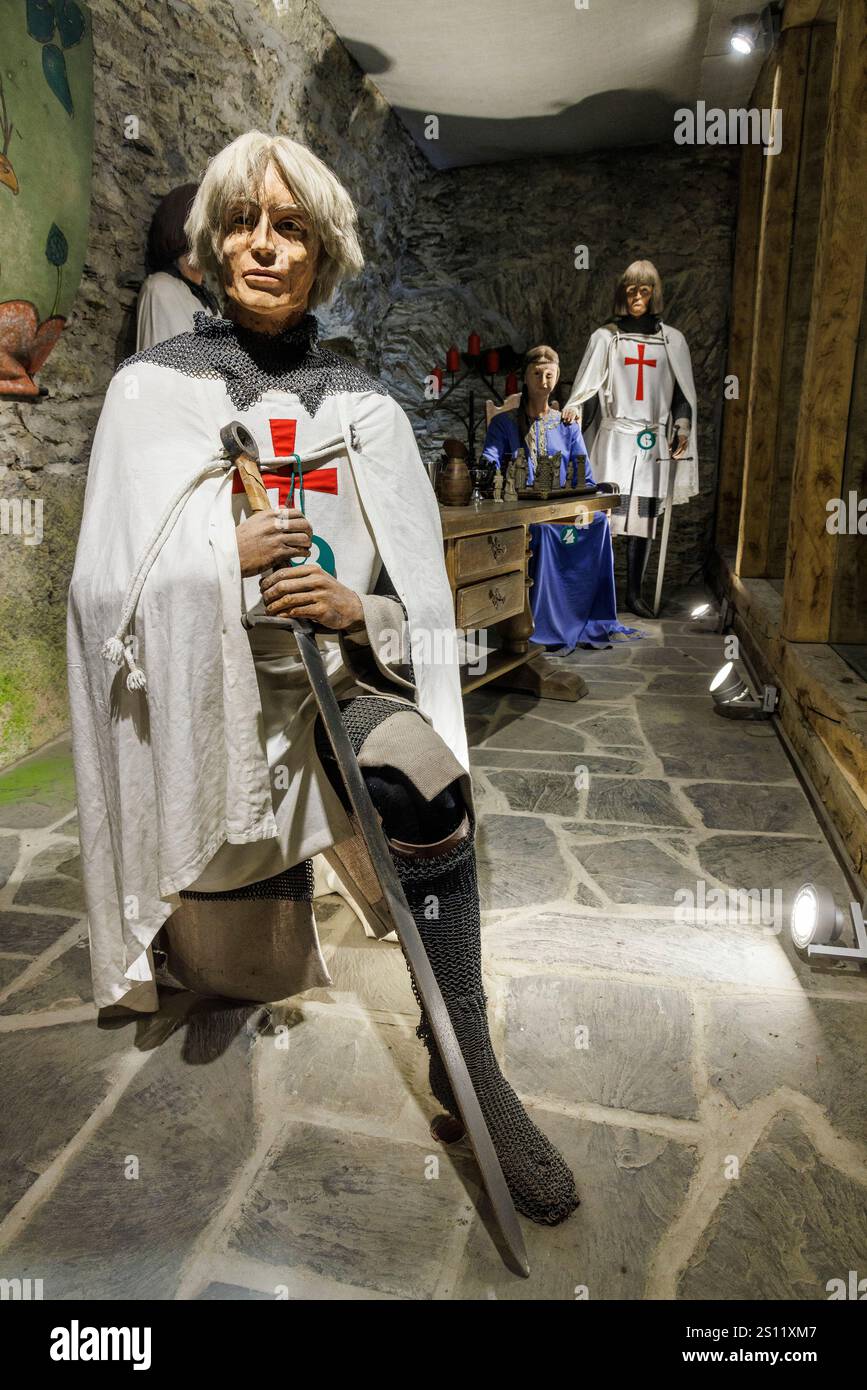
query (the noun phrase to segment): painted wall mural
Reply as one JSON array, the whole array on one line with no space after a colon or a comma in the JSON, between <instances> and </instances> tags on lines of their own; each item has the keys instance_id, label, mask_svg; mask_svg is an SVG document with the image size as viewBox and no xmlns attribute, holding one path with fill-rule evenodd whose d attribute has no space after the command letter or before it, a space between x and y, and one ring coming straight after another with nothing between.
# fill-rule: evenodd
<instances>
[{"instance_id":1,"label":"painted wall mural","mask_svg":"<svg viewBox=\"0 0 867 1390\"><path fill-rule=\"evenodd\" d=\"M93 135L93 57L91 15L81 0L0 0L0 138L0 395L27 399L41 394L35 377L62 333L81 278L88 236Z\"/></svg>"}]
</instances>

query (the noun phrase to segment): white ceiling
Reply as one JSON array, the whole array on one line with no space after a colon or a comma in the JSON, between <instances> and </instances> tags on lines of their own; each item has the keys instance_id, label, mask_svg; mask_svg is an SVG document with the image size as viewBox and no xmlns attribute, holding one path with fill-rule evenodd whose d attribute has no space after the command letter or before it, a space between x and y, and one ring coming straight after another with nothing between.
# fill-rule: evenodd
<instances>
[{"instance_id":1,"label":"white ceiling","mask_svg":"<svg viewBox=\"0 0 867 1390\"><path fill-rule=\"evenodd\" d=\"M432 165L438 168L651 143L671 137L674 109L704 100L711 106L738 106L748 101L763 55L740 58L729 50L730 21L751 8L744 0L585 0L587 9L576 9L574 0L318 0L319 8L402 121ZM425 115L439 117L439 139L425 139Z\"/></svg>"}]
</instances>

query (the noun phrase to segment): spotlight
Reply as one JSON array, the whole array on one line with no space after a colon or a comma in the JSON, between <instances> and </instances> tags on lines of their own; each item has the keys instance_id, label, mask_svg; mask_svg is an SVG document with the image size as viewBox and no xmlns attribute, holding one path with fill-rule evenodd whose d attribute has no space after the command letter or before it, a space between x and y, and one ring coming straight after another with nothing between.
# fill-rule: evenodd
<instances>
[{"instance_id":1,"label":"spotlight","mask_svg":"<svg viewBox=\"0 0 867 1390\"><path fill-rule=\"evenodd\" d=\"M734 719L760 720L770 718L776 706L777 696L776 687L764 686L762 702L757 701L752 695L747 685L737 672L732 661L728 661L717 673L708 687L714 702L715 713L723 717Z\"/></svg>"},{"instance_id":2,"label":"spotlight","mask_svg":"<svg viewBox=\"0 0 867 1390\"><path fill-rule=\"evenodd\" d=\"M829 890L807 883L799 889L794 901L791 915L790 928L793 941L799 949L806 950L810 944L826 944L837 940L842 933L844 922L843 912L837 907Z\"/></svg>"},{"instance_id":3,"label":"spotlight","mask_svg":"<svg viewBox=\"0 0 867 1390\"><path fill-rule=\"evenodd\" d=\"M714 605L710 602L704 602L692 608L689 613L689 621L694 631L698 633L713 635L716 631L717 615Z\"/></svg>"},{"instance_id":4,"label":"spotlight","mask_svg":"<svg viewBox=\"0 0 867 1390\"><path fill-rule=\"evenodd\" d=\"M717 672L710 685L709 690L713 697L715 704L729 703L734 700L749 696L749 691L746 684L736 671L733 662L729 661Z\"/></svg>"},{"instance_id":5,"label":"spotlight","mask_svg":"<svg viewBox=\"0 0 867 1390\"><path fill-rule=\"evenodd\" d=\"M748 56L754 52L759 35L760 15L753 13L738 17L732 21L732 31L730 37L730 45L733 51L743 56Z\"/></svg>"},{"instance_id":6,"label":"spotlight","mask_svg":"<svg viewBox=\"0 0 867 1390\"><path fill-rule=\"evenodd\" d=\"M828 956L867 961L867 932L862 909L857 902L850 902L850 913L857 946L853 948L833 945L842 934L845 923L845 914L836 904L829 889L808 883L801 887L795 897L790 918L790 933L796 948L810 957Z\"/></svg>"}]
</instances>

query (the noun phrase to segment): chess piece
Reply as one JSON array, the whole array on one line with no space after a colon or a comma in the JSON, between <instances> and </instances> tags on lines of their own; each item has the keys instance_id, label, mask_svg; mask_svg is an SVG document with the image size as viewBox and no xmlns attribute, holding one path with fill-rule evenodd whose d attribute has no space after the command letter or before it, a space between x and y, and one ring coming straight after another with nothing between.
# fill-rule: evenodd
<instances>
[{"instance_id":1,"label":"chess piece","mask_svg":"<svg viewBox=\"0 0 867 1390\"><path fill-rule=\"evenodd\" d=\"M553 475L554 465L551 456L543 455L537 461L535 485L540 497L545 500L550 495L553 484Z\"/></svg>"},{"instance_id":2,"label":"chess piece","mask_svg":"<svg viewBox=\"0 0 867 1390\"><path fill-rule=\"evenodd\" d=\"M514 465L514 483L515 489L518 494L527 488L528 465L524 449L518 449Z\"/></svg>"}]
</instances>

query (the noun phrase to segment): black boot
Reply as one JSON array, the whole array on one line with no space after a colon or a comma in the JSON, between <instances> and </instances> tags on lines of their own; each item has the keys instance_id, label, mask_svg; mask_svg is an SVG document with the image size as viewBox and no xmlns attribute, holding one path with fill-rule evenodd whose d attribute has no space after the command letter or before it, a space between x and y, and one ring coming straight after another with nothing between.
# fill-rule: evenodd
<instances>
[{"instance_id":1,"label":"black boot","mask_svg":"<svg viewBox=\"0 0 867 1390\"><path fill-rule=\"evenodd\" d=\"M625 610L645 619L653 619L655 615L641 597L641 591L649 559L652 542L650 537L627 537L627 588Z\"/></svg>"},{"instance_id":2,"label":"black boot","mask_svg":"<svg viewBox=\"0 0 867 1390\"><path fill-rule=\"evenodd\" d=\"M529 1118L515 1092L502 1075L493 1050L487 1023L481 965L480 914L473 835L468 823L465 837L434 857L422 857L409 846L391 847L396 868L454 1027L484 1117L517 1210L538 1223L553 1225L563 1221L580 1204L572 1174L559 1152ZM460 1113L423 1007L417 1033L430 1052L430 1084L435 1098L457 1119ZM421 1009L421 1001L414 978L413 989Z\"/></svg>"}]
</instances>

